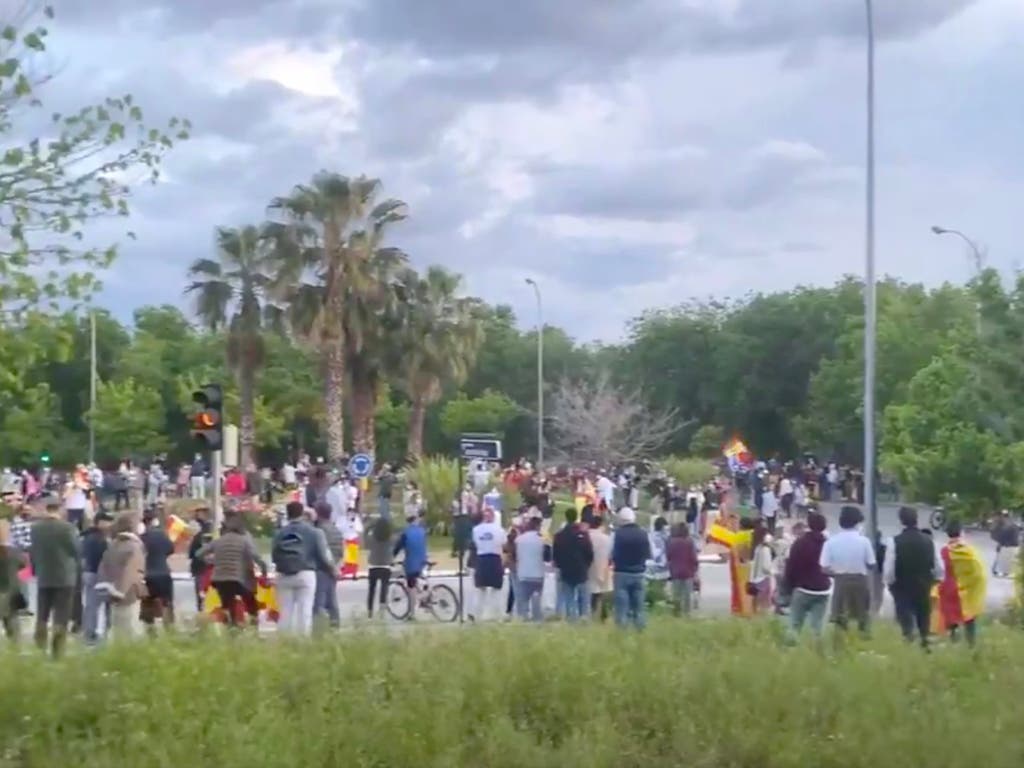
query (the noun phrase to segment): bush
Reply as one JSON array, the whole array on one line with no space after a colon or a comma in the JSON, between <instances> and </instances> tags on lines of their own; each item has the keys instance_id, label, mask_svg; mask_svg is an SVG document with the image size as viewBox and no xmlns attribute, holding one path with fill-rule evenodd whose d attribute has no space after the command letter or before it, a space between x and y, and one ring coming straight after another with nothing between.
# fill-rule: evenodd
<instances>
[{"instance_id":1,"label":"bush","mask_svg":"<svg viewBox=\"0 0 1024 768\"><path fill-rule=\"evenodd\" d=\"M531 626L416 631L396 636L367 631L306 643L265 642L254 638L179 638L106 649L54 663L34 654L0 663L0 766L218 766L381 766L521 768L525 766L718 766L875 768L892 764L958 768L968 764L999 768L1019 765L1019 724L1024 716L1023 636L1003 628L984 629L981 654L957 648L927 656L885 631L869 644L834 656L780 647L769 623L726 621L683 623L663 620L641 635L601 627Z\"/></svg>"},{"instance_id":2,"label":"bush","mask_svg":"<svg viewBox=\"0 0 1024 768\"><path fill-rule=\"evenodd\" d=\"M439 456L421 458L418 463L409 470L409 477L417 483L426 507L426 517L428 526L433 527L448 520L452 503L459 488L459 465L457 460Z\"/></svg>"},{"instance_id":3,"label":"bush","mask_svg":"<svg viewBox=\"0 0 1024 768\"><path fill-rule=\"evenodd\" d=\"M689 446L689 451L694 457L709 458L719 457L725 444L725 431L722 427L714 425L703 425L696 430L691 439Z\"/></svg>"},{"instance_id":4,"label":"bush","mask_svg":"<svg viewBox=\"0 0 1024 768\"><path fill-rule=\"evenodd\" d=\"M695 484L703 484L714 478L716 474L716 470L713 464L705 459L671 456L659 461L660 465L670 477L674 479L679 486L686 487Z\"/></svg>"}]
</instances>

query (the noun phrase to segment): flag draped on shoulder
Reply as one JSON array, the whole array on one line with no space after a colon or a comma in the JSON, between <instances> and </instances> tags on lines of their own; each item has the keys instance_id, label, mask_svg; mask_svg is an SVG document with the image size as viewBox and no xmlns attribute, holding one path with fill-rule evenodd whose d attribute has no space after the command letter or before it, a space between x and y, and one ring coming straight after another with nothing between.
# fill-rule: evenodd
<instances>
[{"instance_id":1,"label":"flag draped on shoulder","mask_svg":"<svg viewBox=\"0 0 1024 768\"><path fill-rule=\"evenodd\" d=\"M938 587L939 607L945 627L961 625L980 616L984 611L986 592L986 573L984 563L974 547L959 539L954 539L941 549L941 555L945 571L945 577Z\"/></svg>"}]
</instances>

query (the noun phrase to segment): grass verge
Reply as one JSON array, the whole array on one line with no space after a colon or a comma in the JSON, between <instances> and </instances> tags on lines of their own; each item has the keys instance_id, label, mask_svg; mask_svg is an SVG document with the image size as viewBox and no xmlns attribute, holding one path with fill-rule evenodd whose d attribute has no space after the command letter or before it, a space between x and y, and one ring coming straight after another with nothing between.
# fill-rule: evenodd
<instances>
[{"instance_id":1,"label":"grass verge","mask_svg":"<svg viewBox=\"0 0 1024 768\"><path fill-rule=\"evenodd\" d=\"M520 626L410 632L397 636L365 631L300 644L243 637L219 639L181 638L106 649L54 663L33 655L0 659L0 766L219 766L381 766L458 767L634 766L871 767L898 765L1015 767L1024 764L1020 725L1024 717L1023 635L1001 627L986 628L978 653L952 646L927 657L884 630L872 642L823 656L808 648L783 649L772 625L730 621L683 623L662 619L641 636L604 627Z\"/></svg>"}]
</instances>

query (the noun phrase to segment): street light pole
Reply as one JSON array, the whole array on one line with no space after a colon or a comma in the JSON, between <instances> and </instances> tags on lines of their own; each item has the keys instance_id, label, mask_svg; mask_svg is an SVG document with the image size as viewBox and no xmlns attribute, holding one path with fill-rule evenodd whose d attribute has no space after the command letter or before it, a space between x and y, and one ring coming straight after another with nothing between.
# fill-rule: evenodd
<instances>
[{"instance_id":1,"label":"street light pole","mask_svg":"<svg viewBox=\"0 0 1024 768\"><path fill-rule=\"evenodd\" d=\"M980 274L984 266L984 257L980 248L975 241L959 230L941 227L937 225L933 225L931 229L933 233L940 236L950 234L958 237L968 246L972 253L976 277ZM982 310L980 301L976 301L975 305L976 313L976 333L980 341L982 333Z\"/></svg>"},{"instance_id":2,"label":"street light pole","mask_svg":"<svg viewBox=\"0 0 1024 768\"><path fill-rule=\"evenodd\" d=\"M537 461L538 470L544 467L544 437L543 433L544 417L543 378L543 334L544 328L542 299L540 289L536 281L531 278L527 278L526 283L532 286L535 293L537 305L537 442L538 446Z\"/></svg>"},{"instance_id":3,"label":"street light pole","mask_svg":"<svg viewBox=\"0 0 1024 768\"><path fill-rule=\"evenodd\" d=\"M95 463L95 414L97 394L97 363L96 318L95 310L90 310L90 399L89 440L88 454L90 464Z\"/></svg>"},{"instance_id":4,"label":"street light pole","mask_svg":"<svg viewBox=\"0 0 1024 768\"><path fill-rule=\"evenodd\" d=\"M876 448L875 423L876 335L877 308L876 303L875 255L875 152L874 141L875 73L874 48L875 42L872 0L865 0L867 48L866 133L866 217L864 307L865 315L864 356L865 360L864 379L863 423L864 439L864 503L868 508L869 527L872 543L876 540L879 531L877 506L875 495L875 470Z\"/></svg>"}]
</instances>

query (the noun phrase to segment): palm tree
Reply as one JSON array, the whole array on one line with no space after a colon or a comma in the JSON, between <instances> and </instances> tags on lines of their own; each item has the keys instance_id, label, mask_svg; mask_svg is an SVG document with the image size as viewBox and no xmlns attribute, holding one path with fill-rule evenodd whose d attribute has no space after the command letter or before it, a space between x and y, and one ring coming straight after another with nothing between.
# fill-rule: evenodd
<instances>
[{"instance_id":1,"label":"palm tree","mask_svg":"<svg viewBox=\"0 0 1024 768\"><path fill-rule=\"evenodd\" d=\"M413 282L407 295L404 356L405 388L411 403L407 455L414 462L422 455L424 422L427 407L440 398L446 385L464 383L484 337L478 300L457 296L462 277L437 266L431 266L424 277Z\"/></svg>"},{"instance_id":2,"label":"palm tree","mask_svg":"<svg viewBox=\"0 0 1024 768\"><path fill-rule=\"evenodd\" d=\"M318 349L325 377L325 402L328 455L332 461L344 456L344 394L346 374L346 299L370 289L364 280L368 271L360 266L377 251L387 225L406 217L406 205L400 201L390 199L374 205L381 181L363 176L352 178L329 172L319 172L309 184L296 186L290 195L273 201L270 208L284 213L286 222L276 228L282 265L281 284L289 304L290 323L294 331Z\"/></svg>"},{"instance_id":3,"label":"palm tree","mask_svg":"<svg viewBox=\"0 0 1024 768\"><path fill-rule=\"evenodd\" d=\"M199 258L190 266L188 274L191 281L185 292L194 294L195 310L202 323L213 332L227 330L226 359L239 387L240 412L241 464L246 468L253 460L256 441L254 411L256 375L265 362L265 331L280 326L281 311L270 300L269 293L274 281L275 252L264 230L253 225L240 228L217 228L215 237L217 249L217 259Z\"/></svg>"}]
</instances>

